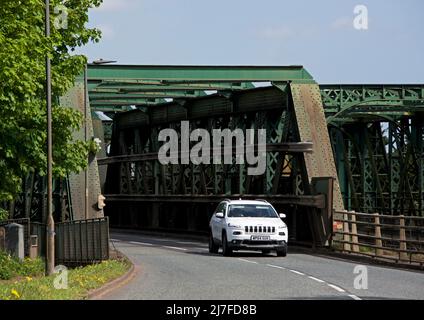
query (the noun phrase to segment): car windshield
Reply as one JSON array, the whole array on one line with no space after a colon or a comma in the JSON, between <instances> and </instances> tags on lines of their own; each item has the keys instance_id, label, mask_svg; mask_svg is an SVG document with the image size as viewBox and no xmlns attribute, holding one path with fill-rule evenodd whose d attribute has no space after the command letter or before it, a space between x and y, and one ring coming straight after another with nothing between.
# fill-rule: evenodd
<instances>
[{"instance_id":1,"label":"car windshield","mask_svg":"<svg viewBox=\"0 0 424 320\"><path fill-rule=\"evenodd\" d=\"M264 218L277 218L278 216L274 209L269 205L242 204L233 204L229 206L228 217L241 217Z\"/></svg>"}]
</instances>

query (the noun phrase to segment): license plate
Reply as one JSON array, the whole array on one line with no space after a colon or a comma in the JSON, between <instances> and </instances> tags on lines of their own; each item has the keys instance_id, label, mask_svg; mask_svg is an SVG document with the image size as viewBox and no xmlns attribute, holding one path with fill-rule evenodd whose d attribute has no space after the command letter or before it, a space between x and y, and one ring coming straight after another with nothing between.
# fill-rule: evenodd
<instances>
[{"instance_id":1,"label":"license plate","mask_svg":"<svg viewBox=\"0 0 424 320\"><path fill-rule=\"evenodd\" d=\"M260 236L252 235L251 238L252 241L263 241L270 240L270 236Z\"/></svg>"}]
</instances>

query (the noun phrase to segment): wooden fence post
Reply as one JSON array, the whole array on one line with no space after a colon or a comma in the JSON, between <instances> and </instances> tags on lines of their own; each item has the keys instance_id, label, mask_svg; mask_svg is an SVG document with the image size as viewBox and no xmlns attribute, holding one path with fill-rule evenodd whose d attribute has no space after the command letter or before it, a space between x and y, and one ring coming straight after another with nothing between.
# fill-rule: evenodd
<instances>
[{"instance_id":1,"label":"wooden fence post","mask_svg":"<svg viewBox=\"0 0 424 320\"><path fill-rule=\"evenodd\" d=\"M406 236L405 225L405 219L404 215L400 215L399 218L399 227L400 225L399 232L399 241L400 239L399 245L399 249L402 250L407 250ZM400 252L400 260L408 260L408 253L406 252Z\"/></svg>"},{"instance_id":2,"label":"wooden fence post","mask_svg":"<svg viewBox=\"0 0 424 320\"><path fill-rule=\"evenodd\" d=\"M350 242L349 227L348 216L347 212L343 214L343 220L345 220L343 223L343 230L344 236L343 234L344 246L344 251L351 251L351 246L349 242Z\"/></svg>"},{"instance_id":3,"label":"wooden fence post","mask_svg":"<svg viewBox=\"0 0 424 320\"><path fill-rule=\"evenodd\" d=\"M376 238L375 241L375 245L378 247L382 247L382 241L381 236L382 238L381 231L380 220L379 215L378 213L374 213L375 219L374 224L375 222L375 234L374 234ZM382 249L378 248L376 248L376 256L382 256L383 254L383 253Z\"/></svg>"},{"instance_id":4,"label":"wooden fence post","mask_svg":"<svg viewBox=\"0 0 424 320\"><path fill-rule=\"evenodd\" d=\"M356 219L356 215L355 211L350 211L351 219L351 224L352 242L352 248L353 252L359 252L358 237Z\"/></svg>"}]
</instances>

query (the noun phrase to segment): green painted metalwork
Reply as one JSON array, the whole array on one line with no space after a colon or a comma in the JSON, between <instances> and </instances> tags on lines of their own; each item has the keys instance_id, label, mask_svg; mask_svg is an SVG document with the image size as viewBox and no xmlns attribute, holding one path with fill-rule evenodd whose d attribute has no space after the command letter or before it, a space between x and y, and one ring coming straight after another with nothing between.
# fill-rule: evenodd
<instances>
[{"instance_id":1,"label":"green painted metalwork","mask_svg":"<svg viewBox=\"0 0 424 320\"><path fill-rule=\"evenodd\" d=\"M163 91L176 91L197 90L201 91L210 90L244 90L255 87L251 82L214 82L210 83L198 82L182 83L154 82L130 80L129 81L119 80L114 81L112 80L90 80L88 85L89 87L89 92L110 92L108 93L128 92Z\"/></svg>"},{"instance_id":2,"label":"green painted metalwork","mask_svg":"<svg viewBox=\"0 0 424 320\"><path fill-rule=\"evenodd\" d=\"M141 98L129 100L123 98L116 97L116 99L109 99L105 98L96 100L90 100L90 104L93 111L105 111L120 110L120 112L125 111L129 111L128 107L133 106L149 106L153 105L154 106L168 102L166 100L158 98Z\"/></svg>"},{"instance_id":3,"label":"green painted metalwork","mask_svg":"<svg viewBox=\"0 0 424 320\"><path fill-rule=\"evenodd\" d=\"M353 122L360 118L380 119L384 117L391 119L410 115L410 113L424 110L424 85L320 85L320 90L328 122L334 123L347 122ZM129 93L148 93L154 98L153 91L160 91L160 97L172 98L186 94L188 98L193 96L196 90L239 90L244 90L252 88L252 83L229 84L201 83L177 85L137 85L133 92L125 83L113 83L90 80L97 83L98 89L90 89L90 100L92 98L94 110L101 111L110 107L114 112L127 111L124 107L131 104L146 105L157 105L165 102L161 100L147 100L131 101L140 98ZM101 96L109 86L113 86L112 93L116 92L117 96L116 103L109 101L106 106L100 106L95 98ZM287 85L278 81L272 83L284 91ZM172 95L173 90L180 92Z\"/></svg>"},{"instance_id":4,"label":"green painted metalwork","mask_svg":"<svg viewBox=\"0 0 424 320\"><path fill-rule=\"evenodd\" d=\"M193 91L189 90L185 91L176 91L178 90L169 91L163 90L165 91L155 91L133 92L118 92L114 93L94 91L90 92L90 102L105 101L123 100L128 102L128 104L138 104L139 99L154 98L195 98L207 95L204 91Z\"/></svg>"},{"instance_id":5,"label":"green painted metalwork","mask_svg":"<svg viewBox=\"0 0 424 320\"><path fill-rule=\"evenodd\" d=\"M418 114L411 118L406 117L400 120L389 122L378 122L374 121L370 123L362 122L345 124L342 128L343 143L337 143L336 152L341 149L344 154L344 166L339 166L339 178L343 175L347 177L348 192L344 193L345 204L347 209L365 212L378 212L384 214L424 215L423 205L424 199L424 189L422 184L424 172L422 167L423 157L422 142L424 138L422 130L422 121ZM340 128L330 127L330 132L341 129Z\"/></svg>"},{"instance_id":6,"label":"green painted metalwork","mask_svg":"<svg viewBox=\"0 0 424 320\"><path fill-rule=\"evenodd\" d=\"M401 117L407 115L411 112L424 110L424 85L320 85L320 89L327 118L329 123L349 121L368 116L388 116Z\"/></svg>"},{"instance_id":7,"label":"green painted metalwork","mask_svg":"<svg viewBox=\"0 0 424 320\"><path fill-rule=\"evenodd\" d=\"M225 82L286 81L309 81L314 82L312 76L301 66L166 66L124 65L102 65L90 64L88 67L88 74L90 81L127 81L144 83L159 84L164 82L171 83L216 82L220 83Z\"/></svg>"},{"instance_id":8,"label":"green painted metalwork","mask_svg":"<svg viewBox=\"0 0 424 320\"><path fill-rule=\"evenodd\" d=\"M88 87L90 100L93 111L100 111L113 110L114 112L127 111L125 107L132 105L147 106L160 104L165 102L156 98L185 99L194 98L206 95L205 90L215 90L225 95L229 92L249 89L254 87L251 82L274 81L280 83L285 81L314 82L310 74L301 66L276 67L224 66L137 66L115 65L94 65L88 65Z\"/></svg>"},{"instance_id":9,"label":"green painted metalwork","mask_svg":"<svg viewBox=\"0 0 424 320\"><path fill-rule=\"evenodd\" d=\"M290 84L315 84L312 77L303 67L183 66L145 66L89 65L89 93L92 109L112 114L131 110L131 105L136 105L146 116L138 114L140 125L157 128L174 126L178 132L178 120L190 118L200 121L192 126L211 129L231 126L241 128L265 126L271 134L268 142L293 141L297 128L290 125L296 122L292 112L288 111L286 99L290 93ZM403 214L424 215L424 176L423 167L424 159L423 142L424 84L361 85L336 85L319 85L319 92L329 130L333 155L335 161L345 208L352 210L393 214ZM197 192L209 194L250 193L255 189L265 193L274 194L282 190L301 195L304 191L304 179L302 171L303 159L271 151L268 155L266 178L260 181L252 179L245 175L245 166L198 166L175 165L159 170L152 164L137 165L125 174L134 180L135 190L153 194L157 191L170 194ZM253 101L260 100L263 104L254 111L248 104L238 102L239 92L245 92L247 99ZM279 93L270 88L262 90L261 96L253 87L253 82L269 82ZM138 150L152 151L150 139L141 138ZM212 97L203 97L208 90L219 91ZM139 135L145 138L146 132L139 131ZM175 99L169 103L165 98Z\"/></svg>"}]
</instances>

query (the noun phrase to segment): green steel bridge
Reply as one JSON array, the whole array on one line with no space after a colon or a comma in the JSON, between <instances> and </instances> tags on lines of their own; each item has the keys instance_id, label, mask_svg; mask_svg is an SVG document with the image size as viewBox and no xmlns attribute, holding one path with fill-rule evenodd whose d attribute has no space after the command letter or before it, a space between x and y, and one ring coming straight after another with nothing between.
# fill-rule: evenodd
<instances>
[{"instance_id":1,"label":"green steel bridge","mask_svg":"<svg viewBox=\"0 0 424 320\"><path fill-rule=\"evenodd\" d=\"M424 216L424 133L423 129L424 85L420 84L318 84L303 66L166 66L100 65L92 64L61 103L65 106L71 106L85 113L87 127L76 135L83 140L98 136L104 143L101 153L89 159L89 171L56 183L55 203L57 219L62 220L102 215L103 211L96 206L99 193L106 196L105 212L114 226L154 229L205 231L211 213L220 199L229 197L264 198L289 213L292 239L324 245L331 235L333 210L350 210L391 215ZM248 176L246 165L230 164L221 165L201 164L160 165L157 156L160 144L157 138L161 129L172 128L178 131L183 120L190 121L190 129L203 128L209 131L226 128L233 129L263 128L267 130L266 172L260 176ZM25 192L13 207L16 215L26 216L43 215L43 182L30 176L25 183ZM110 120L98 118L101 110ZM85 197L84 189L90 190Z\"/></svg>"}]
</instances>

